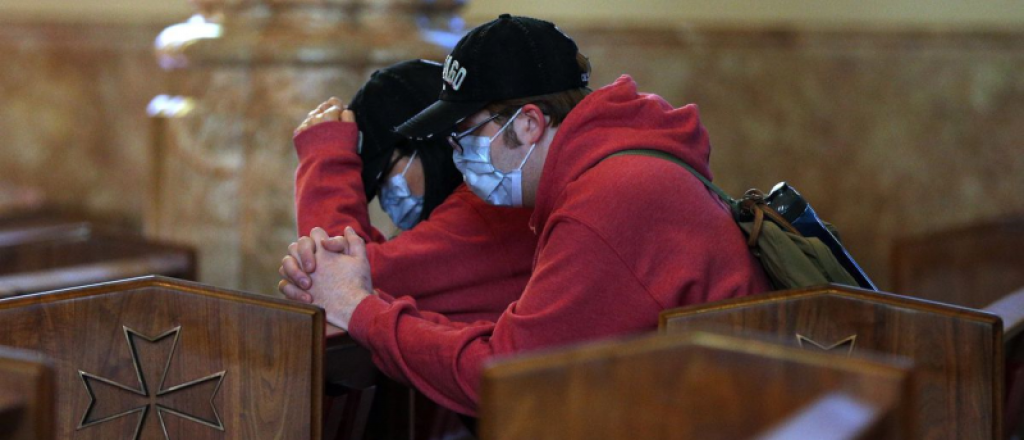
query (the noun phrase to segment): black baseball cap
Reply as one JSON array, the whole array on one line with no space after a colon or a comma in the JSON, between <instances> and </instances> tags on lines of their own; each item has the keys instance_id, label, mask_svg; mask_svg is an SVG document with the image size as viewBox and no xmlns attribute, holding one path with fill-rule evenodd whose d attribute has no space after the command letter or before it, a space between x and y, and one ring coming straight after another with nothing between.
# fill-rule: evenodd
<instances>
[{"instance_id":1,"label":"black baseball cap","mask_svg":"<svg viewBox=\"0 0 1024 440\"><path fill-rule=\"evenodd\" d=\"M474 29L461 39L446 60L442 72L443 82L439 100L395 129L398 133L410 138L419 139L427 138L453 127L460 121L496 101L548 94L588 86L589 75L577 62L578 48L575 42L552 23L532 18L502 14L499 18Z\"/></svg>"},{"instance_id":2,"label":"black baseball cap","mask_svg":"<svg viewBox=\"0 0 1024 440\"><path fill-rule=\"evenodd\" d=\"M376 195L380 176L389 164L396 147L400 142L405 142L406 138L394 132L394 127L420 112L435 100L435 92L440 83L441 64L432 61L412 60L399 63L376 71L354 96L348 108L354 111L362 140L359 154L363 164L361 176L367 200L373 199Z\"/></svg>"}]
</instances>

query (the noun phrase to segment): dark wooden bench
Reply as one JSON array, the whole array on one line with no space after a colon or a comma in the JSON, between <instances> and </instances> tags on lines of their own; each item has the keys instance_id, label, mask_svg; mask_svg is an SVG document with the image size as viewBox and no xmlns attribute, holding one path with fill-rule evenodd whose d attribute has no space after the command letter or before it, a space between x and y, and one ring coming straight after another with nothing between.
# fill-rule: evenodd
<instances>
[{"instance_id":1,"label":"dark wooden bench","mask_svg":"<svg viewBox=\"0 0 1024 440\"><path fill-rule=\"evenodd\" d=\"M654 335L566 348L538 354L530 354L497 362L484 371L481 392L481 438L485 440L521 439L596 440L610 439L681 440L747 439L773 429L784 429L790 419L832 393L839 393L866 412L847 438L859 438L854 434L871 431L879 439L905 438L911 407L907 400L911 393L910 365L904 361L841 357L828 353L814 353L769 342L698 332L676 335Z\"/></svg>"},{"instance_id":2,"label":"dark wooden bench","mask_svg":"<svg viewBox=\"0 0 1024 440\"><path fill-rule=\"evenodd\" d=\"M849 353L865 350L911 358L917 367L914 386L917 405L914 415L919 430L917 439L995 439L1002 431L1002 415L1003 401L1004 363L1002 323L1000 317L980 311L891 294L833 285L821 287L778 292L694 306L663 312L660 326L667 332L680 332L711 328L742 334L753 331L765 333L809 349Z\"/></svg>"},{"instance_id":3,"label":"dark wooden bench","mask_svg":"<svg viewBox=\"0 0 1024 440\"><path fill-rule=\"evenodd\" d=\"M1024 312L1024 299L1012 300L1010 293L1021 289L1024 284L1024 243L1024 216L1017 215L918 236L902 238L894 242L892 257L893 286L896 292L931 300L985 310L1001 316L1006 324L1005 330L1007 387L1006 416L1008 437L1024 438L1024 344L1019 336L1021 317Z\"/></svg>"},{"instance_id":4,"label":"dark wooden bench","mask_svg":"<svg viewBox=\"0 0 1024 440\"><path fill-rule=\"evenodd\" d=\"M1009 217L1004 219L947 230L919 236L902 238L895 241L892 253L893 291L901 294L978 309L985 307L1024 285L1024 223L1024 217Z\"/></svg>"},{"instance_id":5,"label":"dark wooden bench","mask_svg":"<svg viewBox=\"0 0 1024 440\"><path fill-rule=\"evenodd\" d=\"M831 393L812 403L767 432L758 436L754 440L802 440L806 439L823 440L869 440L906 438L906 434L894 433L884 424L884 417L887 415L883 406L869 404L850 397L845 393Z\"/></svg>"},{"instance_id":6,"label":"dark wooden bench","mask_svg":"<svg viewBox=\"0 0 1024 440\"><path fill-rule=\"evenodd\" d=\"M43 216L28 216L0 219L0 247L12 246L42 241L55 241L71 239L72 240L92 235L92 224L88 222L61 217L45 215Z\"/></svg>"},{"instance_id":7,"label":"dark wooden bench","mask_svg":"<svg viewBox=\"0 0 1024 440\"><path fill-rule=\"evenodd\" d=\"M212 439L321 439L325 333L323 309L289 301L214 288L195 283L161 277L147 277L65 290L0 299L0 345L38 351L53 360L57 411L52 423L56 439L166 438L195 440Z\"/></svg>"},{"instance_id":8,"label":"dark wooden bench","mask_svg":"<svg viewBox=\"0 0 1024 440\"><path fill-rule=\"evenodd\" d=\"M195 254L190 248L154 242L137 237L95 231L91 224L78 222L64 223L56 222L0 230L0 297L39 292L153 274L191 280L195 280Z\"/></svg>"},{"instance_id":9,"label":"dark wooden bench","mask_svg":"<svg viewBox=\"0 0 1024 440\"><path fill-rule=\"evenodd\" d=\"M54 440L53 420L55 414L54 397L54 381L52 364L39 353L0 346L0 440Z\"/></svg>"},{"instance_id":10,"label":"dark wooden bench","mask_svg":"<svg viewBox=\"0 0 1024 440\"><path fill-rule=\"evenodd\" d=\"M365 434L370 410L377 396L377 384L382 378L372 361L370 352L355 342L347 333L329 324L326 331L326 348L324 356L324 373L325 393L324 416L324 440L362 440ZM395 423L405 423L404 419Z\"/></svg>"},{"instance_id":11,"label":"dark wooden bench","mask_svg":"<svg viewBox=\"0 0 1024 440\"><path fill-rule=\"evenodd\" d=\"M1007 439L1019 439L1024 438L1024 286L987 306L984 311L1000 316L1004 324L1004 341L1006 361L1005 373L1006 377L1006 395L1005 412Z\"/></svg>"}]
</instances>

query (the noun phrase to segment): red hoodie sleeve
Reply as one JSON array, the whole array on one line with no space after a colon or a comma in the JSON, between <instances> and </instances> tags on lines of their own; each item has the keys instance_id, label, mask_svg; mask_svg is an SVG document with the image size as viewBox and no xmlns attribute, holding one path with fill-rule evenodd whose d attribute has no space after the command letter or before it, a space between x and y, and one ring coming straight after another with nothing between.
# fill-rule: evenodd
<instances>
[{"instance_id":1,"label":"red hoodie sleeve","mask_svg":"<svg viewBox=\"0 0 1024 440\"><path fill-rule=\"evenodd\" d=\"M479 380L487 358L573 342L652 329L661 308L614 250L587 225L571 219L564 219L548 228L548 240L539 254L533 277L519 301L512 304L496 323L480 322L458 326L417 310L415 302L400 298L390 303L373 296L362 302L354 312L349 330L353 337L370 348L376 364L385 374L411 384L435 401L458 412L473 415L477 412Z\"/></svg>"},{"instance_id":2,"label":"red hoodie sleeve","mask_svg":"<svg viewBox=\"0 0 1024 440\"><path fill-rule=\"evenodd\" d=\"M415 296L423 309L446 314L453 319L461 321L480 319L495 320L523 291L529 278L537 240L528 227L529 210L499 208L488 206L464 187L460 188L431 213L430 217L386 243L367 245L367 252L375 286L395 296Z\"/></svg>"},{"instance_id":3,"label":"red hoodie sleeve","mask_svg":"<svg viewBox=\"0 0 1024 440\"><path fill-rule=\"evenodd\" d=\"M308 235L314 227L322 227L332 236L341 235L346 226L351 226L362 236L370 242L384 242L387 238L370 224L367 208L367 201L361 178L362 162L357 153L358 129L354 122L326 122L315 125L294 137L294 142L299 161L295 181L295 194L298 231L300 236Z\"/></svg>"}]
</instances>

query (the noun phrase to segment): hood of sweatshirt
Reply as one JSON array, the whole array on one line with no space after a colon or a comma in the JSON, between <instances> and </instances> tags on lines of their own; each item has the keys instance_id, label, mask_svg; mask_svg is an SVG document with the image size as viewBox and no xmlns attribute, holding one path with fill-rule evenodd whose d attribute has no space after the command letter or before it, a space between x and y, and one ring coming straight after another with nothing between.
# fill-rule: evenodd
<instances>
[{"instance_id":1,"label":"hood of sweatshirt","mask_svg":"<svg viewBox=\"0 0 1024 440\"><path fill-rule=\"evenodd\" d=\"M613 83L591 93L574 108L560 126L550 146L538 188L531 226L538 230L543 227L568 185L611 154L630 149L650 149L663 151L679 158L710 180L712 176L709 167L710 143L707 133L700 121L697 106L692 104L676 108L657 95L638 93L636 82L626 74Z\"/></svg>"}]
</instances>

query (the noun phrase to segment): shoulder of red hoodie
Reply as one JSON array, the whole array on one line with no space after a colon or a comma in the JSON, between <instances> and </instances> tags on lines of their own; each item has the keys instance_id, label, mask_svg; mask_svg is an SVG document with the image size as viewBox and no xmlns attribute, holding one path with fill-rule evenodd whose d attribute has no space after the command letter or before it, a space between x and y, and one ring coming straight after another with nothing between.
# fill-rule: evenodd
<instances>
[{"instance_id":1,"label":"shoulder of red hoodie","mask_svg":"<svg viewBox=\"0 0 1024 440\"><path fill-rule=\"evenodd\" d=\"M636 149L656 149L676 156L710 179L710 141L695 105L674 108L659 96L639 93L631 78L624 76L613 84L594 92L580 103L563 123L551 144L539 187L533 222L539 227L541 249L562 220L571 220L584 224L616 253L631 276L635 277L664 308L737 297L768 290L769 284L759 264L746 247L742 233L723 204L684 168L665 159L634 155L608 157L615 153ZM553 250L573 254L572 248ZM571 244L575 240L559 240Z\"/></svg>"}]
</instances>

